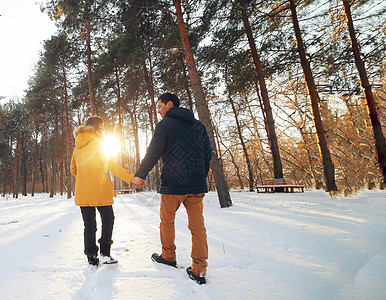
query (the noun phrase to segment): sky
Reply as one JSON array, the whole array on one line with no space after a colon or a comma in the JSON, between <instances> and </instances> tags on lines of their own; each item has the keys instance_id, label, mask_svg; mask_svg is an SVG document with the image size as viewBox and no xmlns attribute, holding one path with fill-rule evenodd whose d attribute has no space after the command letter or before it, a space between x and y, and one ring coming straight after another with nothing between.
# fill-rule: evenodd
<instances>
[{"instance_id":1,"label":"sky","mask_svg":"<svg viewBox=\"0 0 386 300\"><path fill-rule=\"evenodd\" d=\"M17 98L21 99L24 95L24 91L27 87L28 80L33 74L34 67L39 59L39 54L43 49L43 42L51 37L56 31L55 22L51 21L47 14L41 12L40 9L41 0L0 0L0 36L1 40L0 45L0 95L9 99Z\"/></svg>"}]
</instances>

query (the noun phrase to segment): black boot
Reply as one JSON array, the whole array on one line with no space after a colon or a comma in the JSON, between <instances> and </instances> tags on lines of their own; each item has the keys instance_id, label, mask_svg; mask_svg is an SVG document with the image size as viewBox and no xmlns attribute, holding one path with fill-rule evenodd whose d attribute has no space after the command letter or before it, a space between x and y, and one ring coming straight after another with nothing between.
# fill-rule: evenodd
<instances>
[{"instance_id":1,"label":"black boot","mask_svg":"<svg viewBox=\"0 0 386 300\"><path fill-rule=\"evenodd\" d=\"M111 257L110 250L111 252L111 244L114 242L110 239L108 240L101 238L97 241L100 243L100 263L103 264L115 264L119 261Z\"/></svg>"},{"instance_id":2,"label":"black boot","mask_svg":"<svg viewBox=\"0 0 386 300\"><path fill-rule=\"evenodd\" d=\"M99 263L98 254L99 247L97 246L95 246L95 248L91 250L86 251L85 249L84 253L87 257L89 264L94 266L98 266Z\"/></svg>"},{"instance_id":3,"label":"black boot","mask_svg":"<svg viewBox=\"0 0 386 300\"><path fill-rule=\"evenodd\" d=\"M97 254L92 254L94 255L87 255L88 261L90 265L94 266L98 266L99 262L99 260Z\"/></svg>"},{"instance_id":4,"label":"black boot","mask_svg":"<svg viewBox=\"0 0 386 300\"><path fill-rule=\"evenodd\" d=\"M194 274L190 266L189 268L188 266L187 270L186 270L190 278L191 279L200 285L205 284L206 284L206 280L205 277L201 277L196 275L197 274Z\"/></svg>"},{"instance_id":5,"label":"black boot","mask_svg":"<svg viewBox=\"0 0 386 300\"><path fill-rule=\"evenodd\" d=\"M162 256L163 255L156 254L158 253L153 253L151 257L152 260L158 263L166 264L167 265L177 268L177 263L175 261L173 262L165 260Z\"/></svg>"}]
</instances>

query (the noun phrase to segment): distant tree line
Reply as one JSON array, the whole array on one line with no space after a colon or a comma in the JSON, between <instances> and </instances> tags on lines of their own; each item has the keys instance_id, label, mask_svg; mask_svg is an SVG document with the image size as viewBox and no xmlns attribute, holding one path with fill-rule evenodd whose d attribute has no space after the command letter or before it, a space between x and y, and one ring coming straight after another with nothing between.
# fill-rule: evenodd
<instances>
[{"instance_id":1,"label":"distant tree line","mask_svg":"<svg viewBox=\"0 0 386 300\"><path fill-rule=\"evenodd\" d=\"M0 107L0 163L1 193L23 194L41 192L72 195L73 181L69 168L74 142L72 131L90 115L100 115L123 141L119 162L134 172L138 166L144 147L149 141L159 118L156 111L157 96L165 91L176 93L182 101L182 105L191 109L207 128L213 152L208 184L211 190L217 190L221 207L232 206L228 188L247 188L251 191L265 179L283 177L308 187L324 188L327 192L351 194L363 188L384 187L386 174L385 140L381 125L385 124L386 70L385 52L386 4L383 0L323 1L301 0L278 1L140 0L46 0L42 8L57 24L57 34L44 42L44 47L23 99L10 99ZM160 165L149 174L146 189L157 189L160 183ZM116 188L122 183L115 179Z\"/></svg>"}]
</instances>

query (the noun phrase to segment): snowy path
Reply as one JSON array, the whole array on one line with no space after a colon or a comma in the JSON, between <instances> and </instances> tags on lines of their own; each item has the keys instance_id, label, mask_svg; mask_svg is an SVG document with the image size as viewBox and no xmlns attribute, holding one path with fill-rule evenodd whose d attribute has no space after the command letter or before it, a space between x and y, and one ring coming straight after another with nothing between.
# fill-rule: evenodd
<instances>
[{"instance_id":1,"label":"snowy path","mask_svg":"<svg viewBox=\"0 0 386 300\"><path fill-rule=\"evenodd\" d=\"M207 285L200 286L188 279L185 270L154 264L150 259L151 252L160 251L159 232L159 195L150 192L116 196L114 207L116 219L113 237L112 255L120 261L116 266L102 266L95 270L88 268L83 251L82 221L79 208L63 195L52 198L42 194L14 199L0 198L0 256L3 262L0 272L0 299L386 299L386 199L384 191L367 191L350 198L339 197L333 200L322 191L308 191L304 193L286 194L260 194L244 192L232 192L233 207L220 210L215 192L204 197L206 225L208 233L209 253ZM186 212L182 205L176 216L176 239L178 264L185 267L190 266L190 233L187 228Z\"/></svg>"}]
</instances>

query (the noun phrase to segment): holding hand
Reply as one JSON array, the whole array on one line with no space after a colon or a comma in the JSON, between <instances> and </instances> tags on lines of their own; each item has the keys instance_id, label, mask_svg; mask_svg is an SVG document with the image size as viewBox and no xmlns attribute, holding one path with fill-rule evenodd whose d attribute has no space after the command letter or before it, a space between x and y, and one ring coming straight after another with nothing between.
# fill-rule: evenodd
<instances>
[{"instance_id":1,"label":"holding hand","mask_svg":"<svg viewBox=\"0 0 386 300\"><path fill-rule=\"evenodd\" d=\"M134 177L131 181L131 182L135 188L139 189L143 187L145 184L145 180L141 179L143 178L138 177Z\"/></svg>"}]
</instances>

